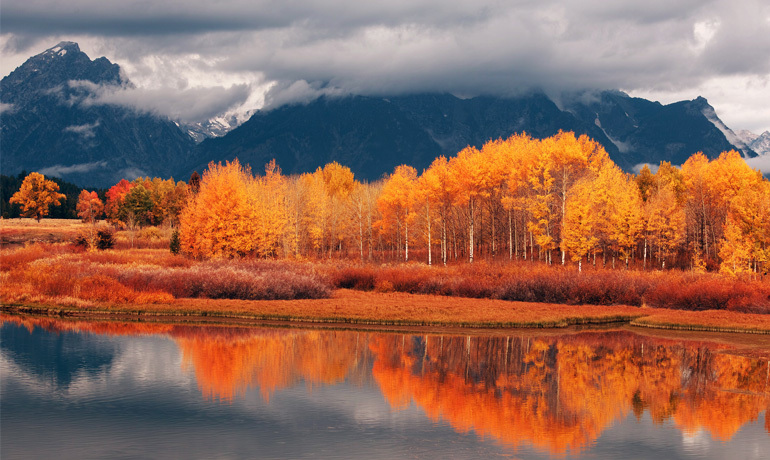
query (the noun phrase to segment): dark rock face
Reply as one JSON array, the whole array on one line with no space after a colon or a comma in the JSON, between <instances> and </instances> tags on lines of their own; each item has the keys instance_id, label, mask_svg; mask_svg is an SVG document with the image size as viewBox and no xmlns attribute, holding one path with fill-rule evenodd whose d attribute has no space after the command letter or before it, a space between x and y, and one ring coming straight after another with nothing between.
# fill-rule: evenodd
<instances>
[{"instance_id":1,"label":"dark rock face","mask_svg":"<svg viewBox=\"0 0 770 460\"><path fill-rule=\"evenodd\" d=\"M716 158L721 152L733 149L740 150L739 146L730 143L723 132L708 117L716 118L716 122L721 124L712 108L704 98L699 97L691 101L683 101L666 105L639 98L634 98L617 91L604 91L591 97L572 100L566 104L566 109L585 122L592 122L601 128L604 132L618 147L621 155L626 161L616 161L625 168L631 165L646 163L657 164L661 161L669 161L673 164L680 165L695 152L702 151L708 158ZM747 157L757 156L752 150L744 148L741 152Z\"/></svg>"},{"instance_id":2,"label":"dark rock face","mask_svg":"<svg viewBox=\"0 0 770 460\"><path fill-rule=\"evenodd\" d=\"M468 145L480 147L487 141L525 131L535 137L545 137L555 134L561 129L589 135L606 144L611 152L618 152L597 126L582 122L570 114L561 111L544 94L512 99L482 97L465 100L446 94L431 94L385 98L364 97L320 98L306 105L285 106L268 112L259 112L242 125L221 138L207 140L198 145L194 155L198 161L194 168L200 171L208 161L231 160L237 156L242 163L249 163L256 172L274 157L285 173L308 172L331 161L336 161L351 168L358 178L373 180L391 172L399 164L409 164L422 171L439 155L452 156Z\"/></svg>"},{"instance_id":3,"label":"dark rock face","mask_svg":"<svg viewBox=\"0 0 770 460\"><path fill-rule=\"evenodd\" d=\"M699 150L713 158L723 151L737 148L728 142L724 134L703 113L712 109L703 98L666 105L628 96L616 91L606 91L590 97L568 100L563 110L544 94L536 93L514 98L481 97L461 99L449 94L426 94L385 98L354 96L341 98L321 98L304 105L292 105L257 113L245 123L221 138L206 140L197 146L192 169L202 170L209 161L231 160L236 157L257 171L274 157L286 173L308 172L331 161L337 161L350 167L358 178L376 179L400 164L413 165L420 171L439 155L451 156L468 145L480 147L489 140L524 132L538 138L550 136L561 130L588 135L602 144L616 163L630 172L639 163L656 164L663 160L679 165ZM745 156L755 156L753 151L744 151Z\"/></svg>"},{"instance_id":4,"label":"dark rock face","mask_svg":"<svg viewBox=\"0 0 770 460\"><path fill-rule=\"evenodd\" d=\"M185 163L194 142L171 121L148 114L117 106L93 103L100 88L131 85L121 77L119 67L103 57L92 61L73 42L63 42L28 60L0 82L0 100L2 104L2 174L14 174L24 170L42 172L47 175L58 176L85 186L109 186L124 178L132 178L143 175L168 177Z\"/></svg>"}]
</instances>

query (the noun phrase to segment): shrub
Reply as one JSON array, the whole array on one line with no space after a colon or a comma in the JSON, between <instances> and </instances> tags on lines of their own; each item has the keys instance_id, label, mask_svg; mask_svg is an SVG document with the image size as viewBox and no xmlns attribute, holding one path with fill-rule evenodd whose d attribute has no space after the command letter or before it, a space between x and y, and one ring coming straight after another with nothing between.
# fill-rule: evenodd
<instances>
[{"instance_id":1,"label":"shrub","mask_svg":"<svg viewBox=\"0 0 770 460\"><path fill-rule=\"evenodd\" d=\"M370 267L346 267L334 272L331 276L331 284L337 288L362 290L369 291L375 289L376 277L374 270Z\"/></svg>"},{"instance_id":2,"label":"shrub","mask_svg":"<svg viewBox=\"0 0 770 460\"><path fill-rule=\"evenodd\" d=\"M179 231L175 229L172 233L170 238L169 249L172 254L179 254L181 248L181 244L179 236Z\"/></svg>"},{"instance_id":3,"label":"shrub","mask_svg":"<svg viewBox=\"0 0 770 460\"><path fill-rule=\"evenodd\" d=\"M97 232L96 247L100 250L104 250L113 248L115 243L114 234L113 230L108 227L102 227Z\"/></svg>"}]
</instances>

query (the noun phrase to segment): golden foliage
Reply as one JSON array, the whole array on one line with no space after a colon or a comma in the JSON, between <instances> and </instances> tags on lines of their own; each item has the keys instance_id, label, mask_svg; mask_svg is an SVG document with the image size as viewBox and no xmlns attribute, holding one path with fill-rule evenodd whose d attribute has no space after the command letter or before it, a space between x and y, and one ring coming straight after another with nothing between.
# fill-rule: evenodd
<instances>
[{"instance_id":1,"label":"golden foliage","mask_svg":"<svg viewBox=\"0 0 770 460\"><path fill-rule=\"evenodd\" d=\"M32 171L23 181L18 191L12 195L9 202L12 204L19 204L22 209L22 215L26 217L33 217L38 221L48 214L50 206L59 206L62 199L67 197L63 194L59 193L59 186L54 181L48 180L41 174Z\"/></svg>"}]
</instances>

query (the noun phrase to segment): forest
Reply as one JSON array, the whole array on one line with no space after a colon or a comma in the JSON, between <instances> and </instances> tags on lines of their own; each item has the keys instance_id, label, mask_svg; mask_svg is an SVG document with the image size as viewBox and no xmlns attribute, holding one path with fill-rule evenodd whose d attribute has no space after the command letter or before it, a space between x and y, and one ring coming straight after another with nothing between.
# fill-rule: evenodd
<instances>
[{"instance_id":1,"label":"forest","mask_svg":"<svg viewBox=\"0 0 770 460\"><path fill-rule=\"evenodd\" d=\"M352 259L383 262L421 261L429 265L479 260L539 261L545 264L572 264L580 272L584 267L656 269L679 268L698 272L719 270L728 274L767 273L770 254L770 182L748 166L737 151L729 151L712 160L695 152L680 168L663 161L654 172L646 165L636 174L625 173L610 159L603 147L589 138L564 132L541 140L522 134L488 142L481 149L467 147L451 158L439 157L421 174L409 165L398 166L393 173L373 183L357 181L350 169L335 162L298 176L284 176L275 161L267 165L262 175L235 161L210 165L200 178L195 172L188 183L146 178L119 182L106 193L105 214L110 223L123 227L170 225L178 229L181 252L196 259L247 257L269 258Z\"/></svg>"}]
</instances>

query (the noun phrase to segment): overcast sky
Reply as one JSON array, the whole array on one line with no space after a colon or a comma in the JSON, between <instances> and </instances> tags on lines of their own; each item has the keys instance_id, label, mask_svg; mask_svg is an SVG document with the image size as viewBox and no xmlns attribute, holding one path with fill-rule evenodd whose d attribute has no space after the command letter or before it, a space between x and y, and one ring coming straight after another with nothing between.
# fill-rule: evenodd
<instances>
[{"instance_id":1,"label":"overcast sky","mask_svg":"<svg viewBox=\"0 0 770 460\"><path fill-rule=\"evenodd\" d=\"M64 40L75 41L92 58L103 56L120 65L138 89L110 97L186 121L311 98L321 93L386 95L420 91L450 92L461 96L514 94L537 86L551 94L578 89L622 89L630 94L667 103L704 95L731 129L770 130L770 3L766 0L601 0L573 1L531 0L371 0L302 1L290 0L168 0L164 1L126 0L119 2L96 0L3 0L0 8L0 68L4 77L28 58Z\"/></svg>"}]
</instances>

